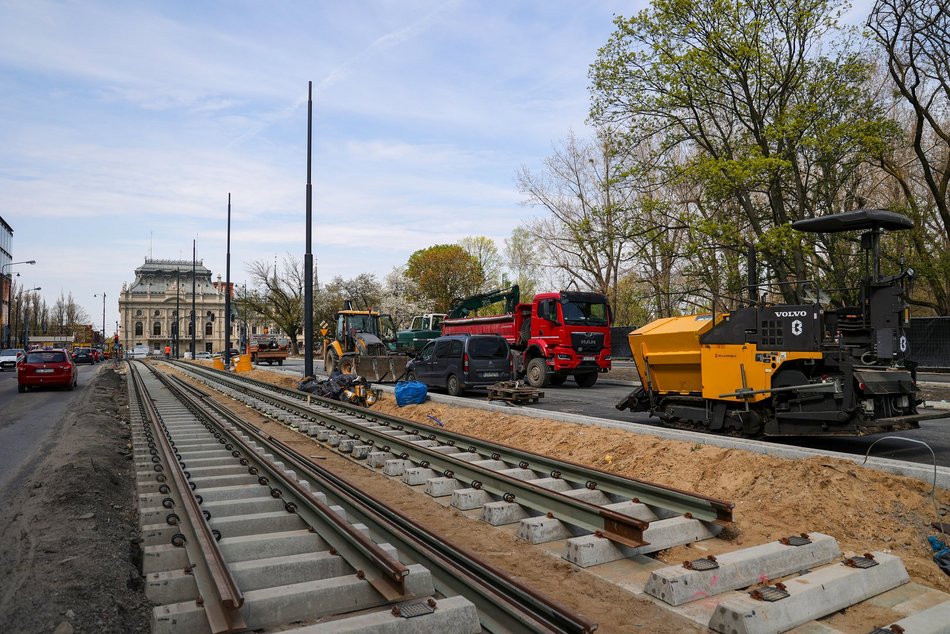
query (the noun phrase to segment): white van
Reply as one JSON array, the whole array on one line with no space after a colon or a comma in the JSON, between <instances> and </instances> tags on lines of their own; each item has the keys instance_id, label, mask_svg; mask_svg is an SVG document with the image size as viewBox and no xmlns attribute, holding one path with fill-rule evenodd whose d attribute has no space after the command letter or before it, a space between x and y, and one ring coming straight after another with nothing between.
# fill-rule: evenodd
<instances>
[{"instance_id":1,"label":"white van","mask_svg":"<svg viewBox=\"0 0 950 634\"><path fill-rule=\"evenodd\" d=\"M147 345L142 344L138 344L133 347L131 354L131 358L135 359L140 358L146 358L149 353L149 349Z\"/></svg>"}]
</instances>

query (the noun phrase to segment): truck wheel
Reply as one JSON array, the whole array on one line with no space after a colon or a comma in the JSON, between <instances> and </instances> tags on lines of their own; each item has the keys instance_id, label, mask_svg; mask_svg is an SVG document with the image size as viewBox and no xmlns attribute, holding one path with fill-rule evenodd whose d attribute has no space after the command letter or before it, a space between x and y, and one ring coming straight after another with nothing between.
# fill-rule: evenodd
<instances>
[{"instance_id":1,"label":"truck wheel","mask_svg":"<svg viewBox=\"0 0 950 634\"><path fill-rule=\"evenodd\" d=\"M327 375L332 374L336 368L338 364L338 360L335 354L331 349L326 355L324 361L324 369Z\"/></svg>"},{"instance_id":2,"label":"truck wheel","mask_svg":"<svg viewBox=\"0 0 950 634\"><path fill-rule=\"evenodd\" d=\"M545 387L548 383L548 376L546 364L542 357L535 357L528 362L526 370L526 379L529 385L536 388Z\"/></svg>"},{"instance_id":3,"label":"truck wheel","mask_svg":"<svg viewBox=\"0 0 950 634\"><path fill-rule=\"evenodd\" d=\"M282 366L283 364L283 360L281 359L279 360L278 361L278 366Z\"/></svg>"},{"instance_id":4,"label":"truck wheel","mask_svg":"<svg viewBox=\"0 0 950 634\"><path fill-rule=\"evenodd\" d=\"M455 375L449 375L447 382L447 390L449 395L454 396L463 396L464 390L457 376Z\"/></svg>"},{"instance_id":5,"label":"truck wheel","mask_svg":"<svg viewBox=\"0 0 950 634\"><path fill-rule=\"evenodd\" d=\"M567 375L557 374L552 374L549 379L551 386L559 386L564 384L567 378Z\"/></svg>"},{"instance_id":6,"label":"truck wheel","mask_svg":"<svg viewBox=\"0 0 950 634\"><path fill-rule=\"evenodd\" d=\"M574 375L574 379L578 386L583 388L587 388L591 387L596 383L598 378L598 374L596 373L592 373L578 374Z\"/></svg>"}]
</instances>

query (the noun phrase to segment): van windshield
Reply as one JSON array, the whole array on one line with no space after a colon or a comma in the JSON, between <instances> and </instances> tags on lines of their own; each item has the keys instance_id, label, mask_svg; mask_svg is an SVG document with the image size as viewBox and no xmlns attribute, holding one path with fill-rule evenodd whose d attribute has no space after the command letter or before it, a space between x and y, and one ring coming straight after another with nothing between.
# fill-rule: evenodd
<instances>
[{"instance_id":1,"label":"van windshield","mask_svg":"<svg viewBox=\"0 0 950 634\"><path fill-rule=\"evenodd\" d=\"M472 337L468 343L468 353L471 358L476 359L491 359L506 358L509 352L507 343L502 337Z\"/></svg>"}]
</instances>

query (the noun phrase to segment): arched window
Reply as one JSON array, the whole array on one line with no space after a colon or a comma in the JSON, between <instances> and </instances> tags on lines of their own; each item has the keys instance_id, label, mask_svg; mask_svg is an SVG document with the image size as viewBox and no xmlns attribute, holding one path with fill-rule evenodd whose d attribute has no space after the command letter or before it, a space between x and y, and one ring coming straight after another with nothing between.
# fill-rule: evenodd
<instances>
[{"instance_id":1,"label":"arched window","mask_svg":"<svg viewBox=\"0 0 950 634\"><path fill-rule=\"evenodd\" d=\"M205 324L205 335L209 336L213 334L213 324L209 322Z\"/></svg>"},{"instance_id":2,"label":"arched window","mask_svg":"<svg viewBox=\"0 0 950 634\"><path fill-rule=\"evenodd\" d=\"M191 336L194 332L194 325L193 323L189 321L188 326L188 335Z\"/></svg>"},{"instance_id":3,"label":"arched window","mask_svg":"<svg viewBox=\"0 0 950 634\"><path fill-rule=\"evenodd\" d=\"M161 324L158 320L153 323L153 335L156 336L160 336L161 334Z\"/></svg>"},{"instance_id":4,"label":"arched window","mask_svg":"<svg viewBox=\"0 0 950 634\"><path fill-rule=\"evenodd\" d=\"M138 336L142 336L143 334L143 323L141 322L136 322L135 325L135 335Z\"/></svg>"}]
</instances>

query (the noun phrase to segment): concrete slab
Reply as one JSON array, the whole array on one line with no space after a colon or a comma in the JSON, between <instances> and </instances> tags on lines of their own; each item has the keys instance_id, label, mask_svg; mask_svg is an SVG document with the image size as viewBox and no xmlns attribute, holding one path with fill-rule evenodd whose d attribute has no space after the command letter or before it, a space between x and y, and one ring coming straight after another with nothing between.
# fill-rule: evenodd
<instances>
[{"instance_id":1,"label":"concrete slab","mask_svg":"<svg viewBox=\"0 0 950 634\"><path fill-rule=\"evenodd\" d=\"M223 556L229 564L239 562L263 558L278 557L328 550L330 545L315 533L304 529L265 534L256 534L233 537L224 537L218 543Z\"/></svg>"},{"instance_id":2,"label":"concrete slab","mask_svg":"<svg viewBox=\"0 0 950 634\"><path fill-rule=\"evenodd\" d=\"M728 591L747 587L823 565L832 561L841 554L836 540L831 536L819 533L809 533L812 543L801 546L786 545L776 541L719 555L715 560L719 567L711 570L690 570L681 565L667 567L653 572L645 587L646 593L674 606Z\"/></svg>"},{"instance_id":3,"label":"concrete slab","mask_svg":"<svg viewBox=\"0 0 950 634\"><path fill-rule=\"evenodd\" d=\"M545 478L540 478L527 481L537 486L551 490L561 492L571 490L571 484L562 479L558 478L547 477Z\"/></svg>"},{"instance_id":4,"label":"concrete slab","mask_svg":"<svg viewBox=\"0 0 950 634\"><path fill-rule=\"evenodd\" d=\"M373 445L356 445L352 448L351 453L352 457L356 459L365 459L373 449Z\"/></svg>"},{"instance_id":5,"label":"concrete slab","mask_svg":"<svg viewBox=\"0 0 950 634\"><path fill-rule=\"evenodd\" d=\"M209 523L212 528L218 530L225 536L231 537L259 533L270 533L303 529L307 527L303 520L296 514L292 514L282 511L258 513L225 517L212 517Z\"/></svg>"},{"instance_id":6,"label":"concrete slab","mask_svg":"<svg viewBox=\"0 0 950 634\"><path fill-rule=\"evenodd\" d=\"M656 521L659 519L652 509L647 505L630 501L620 502L605 504L604 508L648 522Z\"/></svg>"},{"instance_id":7,"label":"concrete slab","mask_svg":"<svg viewBox=\"0 0 950 634\"><path fill-rule=\"evenodd\" d=\"M463 486L459 481L454 478L441 477L432 478L426 482L425 493L436 498L448 496L452 495L453 491Z\"/></svg>"},{"instance_id":8,"label":"concrete slab","mask_svg":"<svg viewBox=\"0 0 950 634\"><path fill-rule=\"evenodd\" d=\"M539 544L572 538L574 534L569 527L559 520L542 516L526 518L520 522L517 533L519 538L532 544Z\"/></svg>"},{"instance_id":9,"label":"concrete slab","mask_svg":"<svg viewBox=\"0 0 950 634\"><path fill-rule=\"evenodd\" d=\"M437 600L435 611L430 614L408 618L393 615L390 610L382 610L291 630L285 630L285 634L438 634L446 632L461 634L476 634L482 631L475 605L463 597L456 596ZM408 602L401 605L409 605L414 602Z\"/></svg>"},{"instance_id":10,"label":"concrete slab","mask_svg":"<svg viewBox=\"0 0 950 634\"><path fill-rule=\"evenodd\" d=\"M873 552L873 556L878 565L865 569L852 568L841 563L816 570L784 582L788 597L773 602L756 600L747 594L735 595L719 603L708 626L716 632L734 634L763 634L787 630L853 605L909 581L909 577L900 559L887 553Z\"/></svg>"},{"instance_id":11,"label":"concrete slab","mask_svg":"<svg viewBox=\"0 0 950 634\"><path fill-rule=\"evenodd\" d=\"M161 604L177 603L195 599L198 594L198 590L194 575L185 573L183 568L172 570L146 574L145 583L145 595L152 603Z\"/></svg>"},{"instance_id":12,"label":"concrete slab","mask_svg":"<svg viewBox=\"0 0 950 634\"><path fill-rule=\"evenodd\" d=\"M578 566L584 568L634 556L654 552L679 545L713 537L713 535L703 523L697 520L683 517L652 522L643 533L643 538L649 544L636 548L632 548L613 543L609 539L597 537L593 535L585 535L568 540L568 546L564 558Z\"/></svg>"},{"instance_id":13,"label":"concrete slab","mask_svg":"<svg viewBox=\"0 0 950 634\"><path fill-rule=\"evenodd\" d=\"M243 592L278 586L283 586L321 579L344 576L355 572L339 555L332 555L327 551L323 551L251 560L228 565L239 586Z\"/></svg>"},{"instance_id":14,"label":"concrete slab","mask_svg":"<svg viewBox=\"0 0 950 634\"><path fill-rule=\"evenodd\" d=\"M531 516L521 505L502 501L494 501L484 504L482 510L481 519L489 524L493 526L498 526L516 523Z\"/></svg>"},{"instance_id":15,"label":"concrete slab","mask_svg":"<svg viewBox=\"0 0 950 634\"><path fill-rule=\"evenodd\" d=\"M521 480L532 480L537 479L537 473L529 469L515 468L510 469L503 469L499 470L499 473L505 475Z\"/></svg>"},{"instance_id":16,"label":"concrete slab","mask_svg":"<svg viewBox=\"0 0 950 634\"><path fill-rule=\"evenodd\" d=\"M422 485L426 483L430 479L436 477L436 472L432 469L420 467L415 467L406 469L402 477L402 482L411 486Z\"/></svg>"},{"instance_id":17,"label":"concrete slab","mask_svg":"<svg viewBox=\"0 0 950 634\"><path fill-rule=\"evenodd\" d=\"M452 491L452 506L461 510L468 510L480 508L493 500L492 496L487 492L481 489L467 488L462 488Z\"/></svg>"},{"instance_id":18,"label":"concrete slab","mask_svg":"<svg viewBox=\"0 0 950 634\"><path fill-rule=\"evenodd\" d=\"M911 634L950 634L950 601L946 601L923 611L911 615L884 627L884 629L892 629L896 632L901 631ZM902 629L893 629L897 626Z\"/></svg>"},{"instance_id":19,"label":"concrete slab","mask_svg":"<svg viewBox=\"0 0 950 634\"><path fill-rule=\"evenodd\" d=\"M400 476L404 473L406 469L411 468L413 465L412 461L400 459L389 459L391 460L386 460L383 466L383 474L390 476Z\"/></svg>"},{"instance_id":20,"label":"concrete slab","mask_svg":"<svg viewBox=\"0 0 950 634\"><path fill-rule=\"evenodd\" d=\"M606 494L599 490L583 488L584 489L572 489L564 491L564 495L593 504L603 506L611 503L611 501Z\"/></svg>"},{"instance_id":21,"label":"concrete slab","mask_svg":"<svg viewBox=\"0 0 950 634\"><path fill-rule=\"evenodd\" d=\"M386 461L390 460L392 458L392 454L388 452L376 451L372 451L366 457L367 465L374 468L379 468L384 466Z\"/></svg>"}]
</instances>

